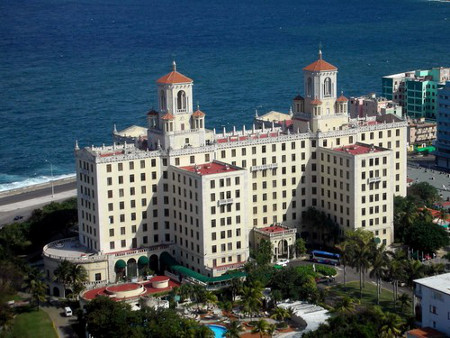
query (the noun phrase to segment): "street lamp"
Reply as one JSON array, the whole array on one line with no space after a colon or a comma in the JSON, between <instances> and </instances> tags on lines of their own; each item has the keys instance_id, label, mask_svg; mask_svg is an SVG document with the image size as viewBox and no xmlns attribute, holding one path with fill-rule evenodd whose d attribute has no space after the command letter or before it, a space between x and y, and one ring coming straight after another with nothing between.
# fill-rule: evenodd
<instances>
[{"instance_id":1,"label":"street lamp","mask_svg":"<svg viewBox=\"0 0 450 338\"><path fill-rule=\"evenodd\" d=\"M54 189L53 174L53 169L51 161L50 163L51 179L51 188L52 198L54 198Z\"/></svg>"},{"instance_id":2,"label":"street lamp","mask_svg":"<svg viewBox=\"0 0 450 338\"><path fill-rule=\"evenodd\" d=\"M50 179L51 187L51 193L53 199L54 197L54 190L53 173L53 167L51 162L47 160L44 161L50 164L51 180Z\"/></svg>"}]
</instances>

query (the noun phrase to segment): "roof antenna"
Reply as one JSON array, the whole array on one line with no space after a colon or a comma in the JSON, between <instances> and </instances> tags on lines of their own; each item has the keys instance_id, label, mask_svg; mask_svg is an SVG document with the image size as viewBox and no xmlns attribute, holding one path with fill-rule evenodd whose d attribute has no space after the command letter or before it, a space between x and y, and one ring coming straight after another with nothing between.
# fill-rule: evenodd
<instances>
[{"instance_id":1,"label":"roof antenna","mask_svg":"<svg viewBox=\"0 0 450 338\"><path fill-rule=\"evenodd\" d=\"M322 50L321 52L322 47L322 43L320 41L319 46L319 53L318 54L319 60L322 60Z\"/></svg>"},{"instance_id":2,"label":"roof antenna","mask_svg":"<svg viewBox=\"0 0 450 338\"><path fill-rule=\"evenodd\" d=\"M176 64L175 60L173 60L172 65L173 71L176 71Z\"/></svg>"}]
</instances>

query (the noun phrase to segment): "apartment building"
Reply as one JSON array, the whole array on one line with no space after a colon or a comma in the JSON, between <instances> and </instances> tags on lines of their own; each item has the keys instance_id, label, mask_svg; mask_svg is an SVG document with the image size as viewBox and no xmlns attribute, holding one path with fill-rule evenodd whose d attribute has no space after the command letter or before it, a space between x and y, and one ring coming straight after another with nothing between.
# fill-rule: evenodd
<instances>
[{"instance_id":1,"label":"apartment building","mask_svg":"<svg viewBox=\"0 0 450 338\"><path fill-rule=\"evenodd\" d=\"M445 168L450 168L450 81L447 81L444 87L438 91L438 104L437 127L437 139L435 144L437 149L435 153L436 159L436 165Z\"/></svg>"}]
</instances>

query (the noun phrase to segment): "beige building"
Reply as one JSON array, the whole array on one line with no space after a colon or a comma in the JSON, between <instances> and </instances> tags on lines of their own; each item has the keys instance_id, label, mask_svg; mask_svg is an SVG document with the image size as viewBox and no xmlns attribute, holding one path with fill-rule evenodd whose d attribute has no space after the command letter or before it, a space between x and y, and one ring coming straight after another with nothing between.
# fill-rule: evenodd
<instances>
[{"instance_id":1,"label":"beige building","mask_svg":"<svg viewBox=\"0 0 450 338\"><path fill-rule=\"evenodd\" d=\"M147 263L153 270L165 269L167 263L159 259L162 253L170 254L179 264L196 272L214 278L245 263L249 255L249 245L258 246L251 231L276 225L301 229L302 213L311 207L322 210L337 223L342 231L363 227L373 232L379 240L389 245L393 240L392 195L406 195L406 122L392 115L379 116L362 120L348 118L348 99L337 95L337 68L323 60L320 52L318 60L304 68L305 93L292 101L292 128L277 126L216 132L205 128L205 113L193 109L193 80L177 72L175 63L172 71L157 81L158 110L151 110L147 116L147 138L143 138L139 129L139 138L123 140L124 134L111 146L75 148L78 183L79 246L105 261L106 270L94 278L107 283L115 280L124 273L133 279ZM279 252L286 252L287 248L283 245Z\"/></svg>"},{"instance_id":2,"label":"beige building","mask_svg":"<svg viewBox=\"0 0 450 338\"><path fill-rule=\"evenodd\" d=\"M408 139L409 145L416 145L416 144L420 145L430 143L436 139L437 131L437 122L426 121L422 118L415 120L408 120Z\"/></svg>"},{"instance_id":3,"label":"beige building","mask_svg":"<svg viewBox=\"0 0 450 338\"><path fill-rule=\"evenodd\" d=\"M364 118L379 115L393 114L401 118L403 117L403 107L398 103L392 100L389 100L383 97L377 97L375 93L367 95L358 97L351 97L349 101L349 113L351 118Z\"/></svg>"}]
</instances>

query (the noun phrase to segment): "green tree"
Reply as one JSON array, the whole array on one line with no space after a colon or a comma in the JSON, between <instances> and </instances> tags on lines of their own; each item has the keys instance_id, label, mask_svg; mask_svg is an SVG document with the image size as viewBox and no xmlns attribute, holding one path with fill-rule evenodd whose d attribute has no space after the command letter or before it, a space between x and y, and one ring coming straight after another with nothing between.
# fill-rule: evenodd
<instances>
[{"instance_id":1,"label":"green tree","mask_svg":"<svg viewBox=\"0 0 450 338\"><path fill-rule=\"evenodd\" d=\"M432 264L426 265L425 270L425 274L431 276L439 275L440 274L445 273L445 264L441 263L435 263L437 264Z\"/></svg>"},{"instance_id":2,"label":"green tree","mask_svg":"<svg viewBox=\"0 0 450 338\"><path fill-rule=\"evenodd\" d=\"M262 295L263 288L260 282L256 281L251 284L243 287L242 297L241 298L241 302L243 306L244 311L252 315L260 311L262 304L262 299L263 293Z\"/></svg>"},{"instance_id":3,"label":"green tree","mask_svg":"<svg viewBox=\"0 0 450 338\"><path fill-rule=\"evenodd\" d=\"M231 293L232 301L235 302L236 298L236 296L242 292L243 283L241 279L242 278L235 278L231 279L229 288Z\"/></svg>"},{"instance_id":4,"label":"green tree","mask_svg":"<svg viewBox=\"0 0 450 338\"><path fill-rule=\"evenodd\" d=\"M400 337L402 332L401 328L403 323L402 324L401 318L397 315L389 312L385 314L385 318L383 320L383 324L380 329L380 336L381 338L385 338Z\"/></svg>"},{"instance_id":5,"label":"green tree","mask_svg":"<svg viewBox=\"0 0 450 338\"><path fill-rule=\"evenodd\" d=\"M38 310L40 307L40 303L45 302L46 298L46 292L48 287L46 283L42 280L32 280L30 283L30 292L33 300L37 305Z\"/></svg>"},{"instance_id":6,"label":"green tree","mask_svg":"<svg viewBox=\"0 0 450 338\"><path fill-rule=\"evenodd\" d=\"M305 254L306 253L306 249L305 242L302 238L297 238L295 242L295 250L297 257Z\"/></svg>"},{"instance_id":7,"label":"green tree","mask_svg":"<svg viewBox=\"0 0 450 338\"><path fill-rule=\"evenodd\" d=\"M273 289L272 291L271 289L271 299L273 302L274 306L276 306L278 302L282 300L282 295L281 291L277 289Z\"/></svg>"},{"instance_id":8,"label":"green tree","mask_svg":"<svg viewBox=\"0 0 450 338\"><path fill-rule=\"evenodd\" d=\"M418 220L408 228L405 232L405 244L406 244L415 250L417 250L429 253L434 252L447 245L450 243L448 234L446 230L440 226L431 222L427 222L422 220Z\"/></svg>"},{"instance_id":9,"label":"green tree","mask_svg":"<svg viewBox=\"0 0 450 338\"><path fill-rule=\"evenodd\" d=\"M116 302L106 297L100 296L102 297L96 297L85 306L86 313L84 317L86 324L87 331L93 336L97 338L126 337L137 337L137 327L140 322L137 316L132 312L130 307L127 303L121 302Z\"/></svg>"},{"instance_id":10,"label":"green tree","mask_svg":"<svg viewBox=\"0 0 450 338\"><path fill-rule=\"evenodd\" d=\"M274 334L277 328L278 327L274 324L269 324L267 329L266 331L272 338Z\"/></svg>"},{"instance_id":11,"label":"green tree","mask_svg":"<svg viewBox=\"0 0 450 338\"><path fill-rule=\"evenodd\" d=\"M273 311L271 316L269 317L278 321L283 321L288 318L290 318L290 314L288 310L280 307L276 307Z\"/></svg>"},{"instance_id":12,"label":"green tree","mask_svg":"<svg viewBox=\"0 0 450 338\"><path fill-rule=\"evenodd\" d=\"M54 272L54 278L58 281L63 284L65 289L72 289L72 294L75 298L84 288L84 284L88 279L88 275L86 270L83 266L79 264L75 264L69 261L66 260L62 261Z\"/></svg>"},{"instance_id":13,"label":"green tree","mask_svg":"<svg viewBox=\"0 0 450 338\"><path fill-rule=\"evenodd\" d=\"M364 284L364 275L370 266L370 258L372 253L375 249L376 245L374 240L373 233L360 229L354 231L350 231L346 233L346 246L349 250L351 252L352 256L350 260L350 264L359 272L360 278L360 298L362 298L362 291Z\"/></svg>"},{"instance_id":14,"label":"green tree","mask_svg":"<svg viewBox=\"0 0 450 338\"><path fill-rule=\"evenodd\" d=\"M334 311L340 313L344 313L350 314L355 312L356 308L357 301L347 296L344 296L336 303L334 307Z\"/></svg>"},{"instance_id":15,"label":"green tree","mask_svg":"<svg viewBox=\"0 0 450 338\"><path fill-rule=\"evenodd\" d=\"M348 241L344 241L337 245L336 244L336 248L340 251L340 262L343 266L343 279L344 289L346 286L346 275L347 269L346 271L347 266L351 264L351 260L353 256L352 252L351 251L352 247Z\"/></svg>"},{"instance_id":16,"label":"green tree","mask_svg":"<svg viewBox=\"0 0 450 338\"><path fill-rule=\"evenodd\" d=\"M377 305L379 305L380 298L381 292L381 281L384 275L385 275L386 269L389 263L389 258L388 254L385 249L385 245L384 244L374 249L375 250L372 255L371 260L371 264L372 268L370 274L370 278L376 278L377 290Z\"/></svg>"},{"instance_id":17,"label":"green tree","mask_svg":"<svg viewBox=\"0 0 450 338\"><path fill-rule=\"evenodd\" d=\"M408 196L412 198L416 201L416 205L427 206L432 206L436 202L440 200L439 193L437 189L433 186L426 182L413 183L409 188L407 192Z\"/></svg>"},{"instance_id":18,"label":"green tree","mask_svg":"<svg viewBox=\"0 0 450 338\"><path fill-rule=\"evenodd\" d=\"M264 240L261 240L257 249L256 248L255 257L256 261L258 265L263 266L269 264L272 260L272 255L273 257L272 250L272 246L270 242L266 240L262 239Z\"/></svg>"},{"instance_id":19,"label":"green tree","mask_svg":"<svg viewBox=\"0 0 450 338\"><path fill-rule=\"evenodd\" d=\"M226 334L225 332L225 337L230 338L239 338L240 336L240 334L243 330L243 328L241 324L238 320L234 320L228 325L227 330Z\"/></svg>"},{"instance_id":20,"label":"green tree","mask_svg":"<svg viewBox=\"0 0 450 338\"><path fill-rule=\"evenodd\" d=\"M404 309L410 305L411 305L411 298L407 293L403 293L398 297L398 301L400 304L400 310L403 314Z\"/></svg>"},{"instance_id":21,"label":"green tree","mask_svg":"<svg viewBox=\"0 0 450 338\"><path fill-rule=\"evenodd\" d=\"M251 332L254 333L259 333L260 337L261 338L262 338L265 333L267 333L268 329L269 329L269 325L267 321L263 319L260 319L260 320L256 322L254 327Z\"/></svg>"}]
</instances>

